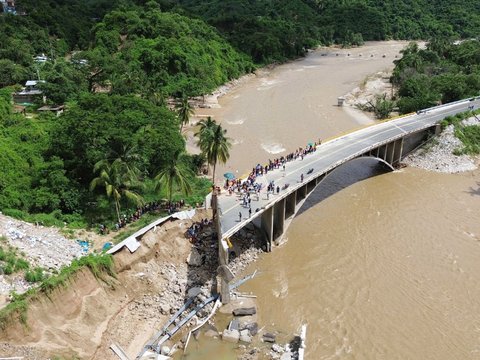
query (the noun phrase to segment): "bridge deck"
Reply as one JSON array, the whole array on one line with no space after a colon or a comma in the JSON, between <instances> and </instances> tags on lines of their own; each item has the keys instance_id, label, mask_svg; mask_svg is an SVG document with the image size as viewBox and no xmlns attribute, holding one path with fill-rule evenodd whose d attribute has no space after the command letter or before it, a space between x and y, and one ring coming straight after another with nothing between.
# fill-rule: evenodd
<instances>
[{"instance_id":1,"label":"bridge deck","mask_svg":"<svg viewBox=\"0 0 480 360\"><path fill-rule=\"evenodd\" d=\"M248 208L244 208L241 204L241 200L236 194L230 195L224 191L218 198L218 204L220 224L220 235L223 240L232 235L261 214L266 209L296 190L312 179L316 178L346 162L384 144L433 126L447 116L468 110L469 106L474 105L477 109L480 104L480 96L473 101L465 100L429 109L419 114L410 115L367 127L324 143L317 147L317 151L307 155L303 160L298 159L286 163L285 173L281 168L270 171L265 175L257 177L257 182L264 184L258 202L255 196L251 197L252 217L248 218ZM268 183L273 180L281 188L286 184L290 184L286 190L280 190L279 194L271 195L267 198L266 188ZM299 182L302 172L304 176L304 183ZM307 171L313 167L314 171L307 176ZM242 221L239 221L239 212L242 212Z\"/></svg>"}]
</instances>

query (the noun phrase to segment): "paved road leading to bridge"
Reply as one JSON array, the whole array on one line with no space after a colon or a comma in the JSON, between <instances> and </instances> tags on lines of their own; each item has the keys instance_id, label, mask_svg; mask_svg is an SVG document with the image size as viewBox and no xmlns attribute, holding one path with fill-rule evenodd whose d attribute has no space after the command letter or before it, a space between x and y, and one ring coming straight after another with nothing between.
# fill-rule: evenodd
<instances>
[{"instance_id":1,"label":"paved road leading to bridge","mask_svg":"<svg viewBox=\"0 0 480 360\"><path fill-rule=\"evenodd\" d=\"M366 152L383 144L429 127L439 122L447 116L466 111L472 106L477 110L480 106L480 96L471 101L467 100L429 109L418 114L410 115L367 127L361 129L328 141L317 146L317 150L301 159L294 160L286 163L285 172L281 168L270 171L265 175L259 176L256 181L263 184L258 201L255 195L251 196L252 215L250 219L248 209L242 206L241 197L236 194L230 195L224 189L218 199L220 219L220 234L222 239L229 237L255 218L261 215L264 209L272 206L278 201L302 186L301 179L301 173L304 177L304 183ZM267 196L266 187L272 181L281 189L286 184L290 184L286 190L280 190L279 194ZM239 221L239 212L242 212L242 221ZM314 169L311 174L306 175L310 169ZM305 147L305 143L298 146ZM251 164L253 168L257 164Z\"/></svg>"}]
</instances>

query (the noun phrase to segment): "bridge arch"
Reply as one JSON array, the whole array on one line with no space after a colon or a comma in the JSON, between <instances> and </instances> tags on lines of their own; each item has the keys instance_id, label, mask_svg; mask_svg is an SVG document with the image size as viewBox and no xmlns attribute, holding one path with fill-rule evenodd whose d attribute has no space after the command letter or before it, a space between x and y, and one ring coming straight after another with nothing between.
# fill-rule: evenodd
<instances>
[{"instance_id":1,"label":"bridge arch","mask_svg":"<svg viewBox=\"0 0 480 360\"><path fill-rule=\"evenodd\" d=\"M228 196L222 196L220 200L215 195L214 206L214 211L218 211L216 221L219 244L219 252L220 264L228 263L228 245L226 239L237 232L248 223L260 221L260 226L270 245L283 234L286 219L290 218L300 210L305 200L318 185L330 174L339 170L341 165L353 162L360 158L376 158L377 162L385 164L389 170L400 163L401 159L430 137L438 134L441 130L440 121L447 116L466 111L474 107L480 107L480 97L476 97L427 109L417 114L410 114L358 130L324 142L312 155L309 154L305 161L292 163L293 166L287 166L287 170L274 172L268 176L268 180L274 180L282 187L282 191L277 191L274 197L267 195L257 200L254 214L248 213L236 199Z\"/></svg>"},{"instance_id":2,"label":"bridge arch","mask_svg":"<svg viewBox=\"0 0 480 360\"><path fill-rule=\"evenodd\" d=\"M318 178L314 187L307 188L308 192L302 204L298 204L299 206L294 213L286 214L286 218L292 218L306 211L313 206L324 200L330 196L355 183L387 172L394 171L395 169L391 164L380 158L373 156L362 156L350 160L338 166L326 174L322 175ZM320 185L324 184L336 176L340 176L342 171L350 178L346 181L342 181L337 187L331 186L330 189L326 188L314 201L306 201L317 194L319 189ZM356 169L351 170L356 163L364 162L368 161L377 166L377 168L368 165L363 167L361 165L356 167ZM378 164L383 167L384 171L378 170ZM359 171L359 169L365 169L365 171ZM348 175L349 171L352 176Z\"/></svg>"}]
</instances>

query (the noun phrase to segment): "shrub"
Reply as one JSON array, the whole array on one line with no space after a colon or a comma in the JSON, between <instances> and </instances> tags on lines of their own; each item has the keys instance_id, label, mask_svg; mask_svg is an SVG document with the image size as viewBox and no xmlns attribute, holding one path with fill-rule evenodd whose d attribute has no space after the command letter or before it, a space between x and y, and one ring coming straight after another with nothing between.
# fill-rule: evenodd
<instances>
[{"instance_id":1,"label":"shrub","mask_svg":"<svg viewBox=\"0 0 480 360\"><path fill-rule=\"evenodd\" d=\"M38 282L43 280L45 276L44 277L43 269L39 267L37 267L32 271L27 271L25 274L25 280L31 283L33 283Z\"/></svg>"},{"instance_id":2,"label":"shrub","mask_svg":"<svg viewBox=\"0 0 480 360\"><path fill-rule=\"evenodd\" d=\"M15 263L15 271L19 271L28 269L30 265L27 260L19 258L18 258Z\"/></svg>"},{"instance_id":3,"label":"shrub","mask_svg":"<svg viewBox=\"0 0 480 360\"><path fill-rule=\"evenodd\" d=\"M8 264L3 268L3 271L5 275L9 275L13 273L14 269L12 265Z\"/></svg>"}]
</instances>

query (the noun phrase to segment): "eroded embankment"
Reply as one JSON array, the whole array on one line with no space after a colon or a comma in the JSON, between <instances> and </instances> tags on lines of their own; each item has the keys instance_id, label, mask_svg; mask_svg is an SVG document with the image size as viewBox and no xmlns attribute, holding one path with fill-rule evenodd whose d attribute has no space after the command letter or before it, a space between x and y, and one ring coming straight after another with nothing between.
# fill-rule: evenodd
<instances>
[{"instance_id":1,"label":"eroded embankment","mask_svg":"<svg viewBox=\"0 0 480 360\"><path fill-rule=\"evenodd\" d=\"M197 237L196 243L192 245L184 235L189 225L211 215L205 211L198 210L193 220L173 220L145 234L141 240L141 246L133 255L125 248L114 256L117 279L108 278L106 282L95 278L87 268L78 272L65 287L57 289L47 296L41 296L29 303L25 325L17 320L0 332L0 356L23 356L27 359L44 359L54 356L79 357L83 359L118 359L109 348L112 343L118 343L131 358L135 357L150 338L184 302L189 288L198 287L205 296L210 294L214 285L217 265L217 249L211 226L205 226ZM239 252L240 256L232 262L234 271L239 272L250 262L255 260L259 250L242 251L254 245L252 230L244 237L249 240ZM193 318L189 324L195 324L198 319Z\"/></svg>"},{"instance_id":2,"label":"eroded embankment","mask_svg":"<svg viewBox=\"0 0 480 360\"><path fill-rule=\"evenodd\" d=\"M44 354L77 356L81 358L114 359L109 348L111 342L117 342L131 355L135 355L151 334L170 313L170 309L179 301L183 300L186 283L187 271L185 262L191 250L191 245L182 234L192 221L174 221L166 224L155 233L151 232L144 236L140 249L132 255L126 248L114 256L118 279L112 279L111 286L98 280L87 270L83 270L76 274L67 286L54 291L46 297L42 296L30 302L28 308L26 326L17 321L0 332L0 341L5 342L4 346L0 348L0 356L17 356L21 354L28 359L45 358Z\"/></svg>"}]
</instances>

